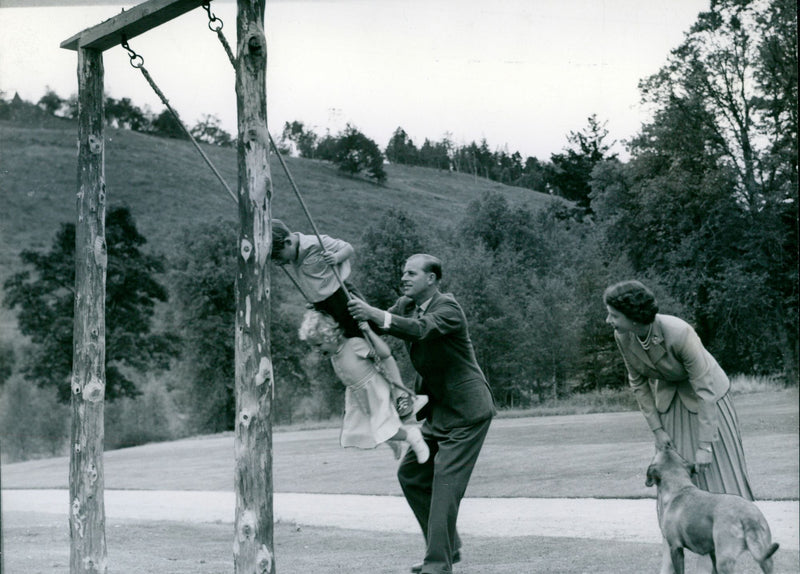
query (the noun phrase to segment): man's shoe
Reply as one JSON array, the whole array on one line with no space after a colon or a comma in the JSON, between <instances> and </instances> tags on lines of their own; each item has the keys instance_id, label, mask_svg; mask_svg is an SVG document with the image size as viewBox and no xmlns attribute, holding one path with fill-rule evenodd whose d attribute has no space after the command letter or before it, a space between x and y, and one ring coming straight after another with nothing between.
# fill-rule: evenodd
<instances>
[{"instance_id":1,"label":"man's shoe","mask_svg":"<svg viewBox=\"0 0 800 574\"><path fill-rule=\"evenodd\" d=\"M419 563L412 566L410 570L413 574L420 574L422 570L423 563ZM460 561L460 551L456 550L453 555L452 562L454 564Z\"/></svg>"}]
</instances>

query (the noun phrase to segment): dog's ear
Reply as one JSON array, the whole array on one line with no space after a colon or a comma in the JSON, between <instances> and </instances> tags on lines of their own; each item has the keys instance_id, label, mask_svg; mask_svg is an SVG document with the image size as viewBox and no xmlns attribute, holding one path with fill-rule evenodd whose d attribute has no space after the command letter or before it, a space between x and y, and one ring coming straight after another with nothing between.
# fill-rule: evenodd
<instances>
[{"instance_id":1,"label":"dog's ear","mask_svg":"<svg viewBox=\"0 0 800 574\"><path fill-rule=\"evenodd\" d=\"M655 465L650 465L647 470L646 476L646 480L645 484L648 488L659 482L660 478L660 473Z\"/></svg>"}]
</instances>

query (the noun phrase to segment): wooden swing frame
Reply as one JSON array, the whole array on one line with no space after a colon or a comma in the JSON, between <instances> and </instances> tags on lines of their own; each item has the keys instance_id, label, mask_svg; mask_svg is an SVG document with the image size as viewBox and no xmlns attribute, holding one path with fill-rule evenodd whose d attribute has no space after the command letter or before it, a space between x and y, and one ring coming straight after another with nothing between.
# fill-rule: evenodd
<instances>
[{"instance_id":1,"label":"wooden swing frame","mask_svg":"<svg viewBox=\"0 0 800 574\"><path fill-rule=\"evenodd\" d=\"M237 56L235 60L238 125L238 179L237 198L240 224L236 284L235 396L236 400L234 485L236 498L233 553L235 573L271 574L275 572L272 467L272 406L274 386L270 344L270 272L272 179L269 164L269 144L266 109L266 42L264 22L265 0L237 0ZM62 42L60 47L78 52L79 144L76 243L76 283L71 413L69 521L70 527L70 574L107 573L107 553L105 535L103 444L105 378L105 289L107 260L105 231L104 92L103 52L204 4L201 0L148 0Z\"/></svg>"}]
</instances>

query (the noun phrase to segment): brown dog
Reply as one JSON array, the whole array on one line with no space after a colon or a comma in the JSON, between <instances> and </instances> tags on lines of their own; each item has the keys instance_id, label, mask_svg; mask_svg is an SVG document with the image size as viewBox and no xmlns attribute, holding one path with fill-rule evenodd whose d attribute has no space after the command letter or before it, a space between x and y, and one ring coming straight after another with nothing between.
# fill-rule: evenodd
<instances>
[{"instance_id":1,"label":"brown dog","mask_svg":"<svg viewBox=\"0 0 800 574\"><path fill-rule=\"evenodd\" d=\"M646 486L657 485L657 505L659 525L663 535L669 546L675 574L684 574L684 547L699 555L710 555L716 574L733 574L737 560L744 551L748 550L765 574L771 574L773 570L772 556L780 545L771 542L770 529L761 511L751 502L735 495L710 493L699 489L691 482L691 475L694 469L673 447L659 449L647 470Z\"/></svg>"}]
</instances>

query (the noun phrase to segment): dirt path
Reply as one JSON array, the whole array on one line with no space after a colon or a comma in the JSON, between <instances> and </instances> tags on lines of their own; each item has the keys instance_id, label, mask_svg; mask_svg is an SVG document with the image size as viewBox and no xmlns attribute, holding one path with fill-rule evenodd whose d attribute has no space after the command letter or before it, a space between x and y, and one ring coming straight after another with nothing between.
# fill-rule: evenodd
<instances>
[{"instance_id":1,"label":"dirt path","mask_svg":"<svg viewBox=\"0 0 800 574\"><path fill-rule=\"evenodd\" d=\"M460 532L476 536L527 536L566 537L659 543L661 539L655 516L655 501L651 499L606 499L578 498L539 499L527 498L465 498L462 503L459 521ZM403 498L392 496L376 496L276 493L274 497L275 520L307 525L390 532L418 532L418 528ZM234 522L235 493L219 491L171 491L105 490L106 515L112 519L161 520L184 522ZM68 491L59 489L37 490L2 490L2 512L35 512L67 515ZM758 505L768 519L774 539L785 549L800 550L800 503L796 501L759 501Z\"/></svg>"}]
</instances>

